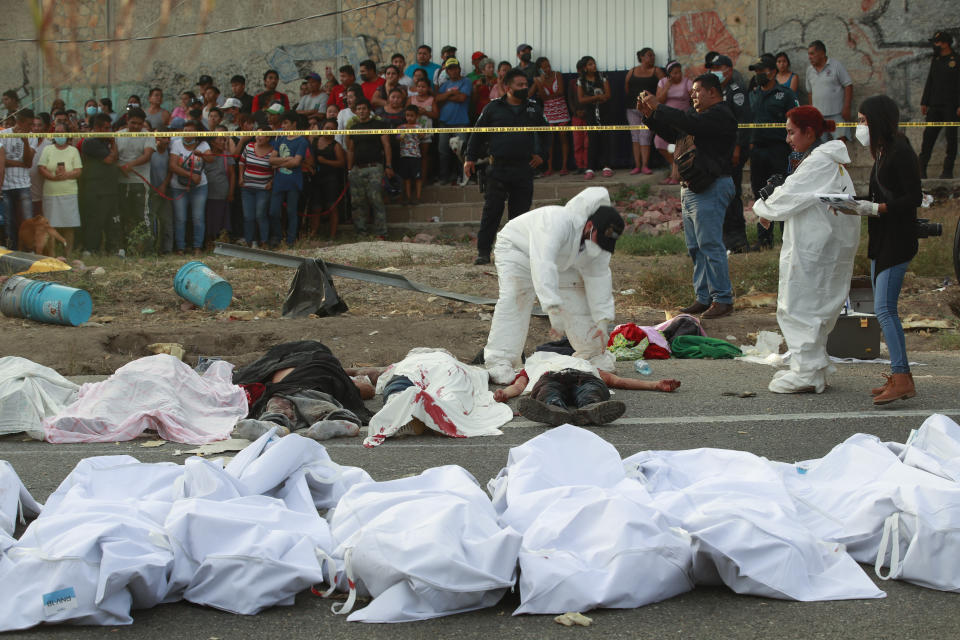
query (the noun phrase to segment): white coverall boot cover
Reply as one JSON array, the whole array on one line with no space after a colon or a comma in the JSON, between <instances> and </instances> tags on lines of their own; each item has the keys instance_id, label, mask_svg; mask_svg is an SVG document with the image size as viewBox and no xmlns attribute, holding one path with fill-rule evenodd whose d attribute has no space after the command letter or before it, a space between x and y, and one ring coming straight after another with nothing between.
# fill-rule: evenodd
<instances>
[{"instance_id":1,"label":"white coverall boot cover","mask_svg":"<svg viewBox=\"0 0 960 640\"><path fill-rule=\"evenodd\" d=\"M600 339L588 340L587 317L593 327L601 326L606 334L606 323L614 319L614 305L609 261L611 254L603 250L598 257L590 257L581 247L582 230L589 217L601 206L611 204L606 188L592 187L584 190L563 206L548 206L535 209L512 220L500 230L494 249L500 289L483 358L492 382L508 385L521 365L521 356L526 340L534 299L538 298L542 307L562 323L578 356L593 361L599 368L612 369L613 360L606 357Z\"/></svg>"},{"instance_id":2,"label":"white coverall boot cover","mask_svg":"<svg viewBox=\"0 0 960 640\"><path fill-rule=\"evenodd\" d=\"M843 141L829 141L818 146L768 199L755 201L754 212L760 217L785 223L779 266L780 272L777 311L778 322L790 352L790 370L777 372L768 388L774 393L792 393L807 391L823 392L830 363L826 351L827 337L834 326L848 294L860 232L860 217L836 214L817 198L817 194L854 194L855 190L848 172L843 165L851 161Z\"/></svg>"}]
</instances>

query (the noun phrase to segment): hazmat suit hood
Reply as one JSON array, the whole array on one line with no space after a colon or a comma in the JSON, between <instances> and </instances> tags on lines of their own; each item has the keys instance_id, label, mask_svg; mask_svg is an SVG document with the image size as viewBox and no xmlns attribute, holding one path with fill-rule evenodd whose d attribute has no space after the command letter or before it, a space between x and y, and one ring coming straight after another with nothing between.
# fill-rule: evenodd
<instances>
[{"instance_id":1,"label":"hazmat suit hood","mask_svg":"<svg viewBox=\"0 0 960 640\"><path fill-rule=\"evenodd\" d=\"M825 375L830 366L826 351L826 342L847 297L860 235L860 217L836 213L818 199L818 194L855 194L854 185L844 164L851 160L845 145L842 141L829 141L818 146L802 161L793 174L765 200L756 200L753 211L764 219L785 221L781 256L776 318L790 350L790 370L777 372L769 387L774 392L789 393L810 389L818 393L825 389Z\"/></svg>"}]
</instances>

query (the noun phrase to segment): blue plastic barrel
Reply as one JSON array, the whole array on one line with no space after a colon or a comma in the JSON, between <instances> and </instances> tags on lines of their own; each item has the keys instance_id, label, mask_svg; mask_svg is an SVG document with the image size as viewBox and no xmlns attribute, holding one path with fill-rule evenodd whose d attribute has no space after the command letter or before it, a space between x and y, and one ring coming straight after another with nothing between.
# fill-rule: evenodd
<instances>
[{"instance_id":1,"label":"blue plastic barrel","mask_svg":"<svg viewBox=\"0 0 960 640\"><path fill-rule=\"evenodd\" d=\"M233 293L231 285L203 263L199 261L192 261L180 267L174 279L174 289L178 295L199 307L217 311L226 309L232 301Z\"/></svg>"},{"instance_id":2,"label":"blue plastic barrel","mask_svg":"<svg viewBox=\"0 0 960 640\"><path fill-rule=\"evenodd\" d=\"M77 326L88 321L92 312L92 299L87 291L51 282L34 281L20 276L13 276L6 281L0 293L0 312L9 317L21 317L41 322L71 326Z\"/></svg>"}]
</instances>

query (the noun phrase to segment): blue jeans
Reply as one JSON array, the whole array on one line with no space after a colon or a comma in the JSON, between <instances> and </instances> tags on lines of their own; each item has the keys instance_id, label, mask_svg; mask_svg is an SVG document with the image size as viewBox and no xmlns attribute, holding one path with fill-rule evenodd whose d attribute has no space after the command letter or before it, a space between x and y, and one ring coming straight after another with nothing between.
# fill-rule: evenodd
<instances>
[{"instance_id":1,"label":"blue jeans","mask_svg":"<svg viewBox=\"0 0 960 640\"><path fill-rule=\"evenodd\" d=\"M910 369L906 351L904 334L897 310L898 300L909 261L890 267L876 274L876 260L871 260L871 279L873 283L874 295L874 309L890 354L892 373L909 373Z\"/></svg>"},{"instance_id":2,"label":"blue jeans","mask_svg":"<svg viewBox=\"0 0 960 640\"><path fill-rule=\"evenodd\" d=\"M718 179L706 190L698 194L683 186L681 190L682 215L685 240L688 252L694 262L693 282L697 301L704 305L713 302L731 304L733 300L732 286L730 281L726 249L723 240L723 226L726 209L735 192L733 180L727 175Z\"/></svg>"},{"instance_id":3,"label":"blue jeans","mask_svg":"<svg viewBox=\"0 0 960 640\"><path fill-rule=\"evenodd\" d=\"M244 238L249 245L256 240L254 233L258 229L260 243L265 244L269 242L269 226L268 205L270 201L270 191L263 189L254 189L244 186L241 191L244 226Z\"/></svg>"},{"instance_id":4,"label":"blue jeans","mask_svg":"<svg viewBox=\"0 0 960 640\"><path fill-rule=\"evenodd\" d=\"M8 249L18 249L18 238L19 224L32 218L32 204L31 189L28 187L3 190L7 241ZM21 250L33 252L33 247L20 247Z\"/></svg>"},{"instance_id":5,"label":"blue jeans","mask_svg":"<svg viewBox=\"0 0 960 640\"><path fill-rule=\"evenodd\" d=\"M280 190L274 188L271 195L270 218L270 236L273 241L278 242L282 234L281 225L282 205L285 199L287 207L287 224L286 241L288 245L292 245L296 240L298 224L298 205L300 192L298 189Z\"/></svg>"},{"instance_id":6,"label":"blue jeans","mask_svg":"<svg viewBox=\"0 0 960 640\"><path fill-rule=\"evenodd\" d=\"M196 249L202 248L205 229L205 209L208 189L208 185L195 186L188 191L174 187L172 188L174 216L175 248L180 251L184 250L185 244L186 221L189 206L193 230L192 247Z\"/></svg>"}]
</instances>

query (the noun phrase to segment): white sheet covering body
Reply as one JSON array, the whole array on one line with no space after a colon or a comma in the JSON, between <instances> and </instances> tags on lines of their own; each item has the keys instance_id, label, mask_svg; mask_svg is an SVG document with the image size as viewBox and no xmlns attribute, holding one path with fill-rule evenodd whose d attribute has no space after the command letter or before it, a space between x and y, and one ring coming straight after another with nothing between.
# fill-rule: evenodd
<instances>
[{"instance_id":1,"label":"white sheet covering body","mask_svg":"<svg viewBox=\"0 0 960 640\"><path fill-rule=\"evenodd\" d=\"M80 386L71 382L52 369L16 356L0 357L0 435L10 433L25 432L37 439L42 439L41 424L44 418L55 415L76 398Z\"/></svg>"},{"instance_id":2,"label":"white sheet covering body","mask_svg":"<svg viewBox=\"0 0 960 640\"><path fill-rule=\"evenodd\" d=\"M626 477L617 450L596 434L565 424L510 450L508 464L488 486L502 523L523 533L523 544L519 554L520 574L520 605L513 614L585 611L598 607L631 608L659 601L687 591L693 587L690 540L684 532L673 528L650 503L650 497L640 483Z\"/></svg>"},{"instance_id":3,"label":"white sheet covering body","mask_svg":"<svg viewBox=\"0 0 960 640\"><path fill-rule=\"evenodd\" d=\"M379 622L400 622L426 619L493 606L515 582L520 535L511 529L501 527L488 497L469 473L457 465L430 468L417 476L390 481L356 485L345 494L329 517L336 548L333 554L339 565L340 587L352 593L347 605L340 612L349 614L348 621ZM356 594L373 596L373 600L364 608L350 613Z\"/></svg>"},{"instance_id":4,"label":"white sheet covering body","mask_svg":"<svg viewBox=\"0 0 960 640\"><path fill-rule=\"evenodd\" d=\"M790 369L776 372L769 386L772 392L790 393L812 386L817 393L824 391L827 371L831 368L826 351L827 336L833 328L848 294L860 232L860 218L833 212L817 198L816 193L855 194L854 185L844 165L851 161L843 141L829 141L818 146L801 163L793 174L765 200L757 199L753 210L758 216L775 221L784 221L783 245L780 256L777 319L791 354Z\"/></svg>"},{"instance_id":5,"label":"white sheet covering body","mask_svg":"<svg viewBox=\"0 0 960 640\"><path fill-rule=\"evenodd\" d=\"M334 465L321 444L294 434L278 439L272 430L246 448L224 469L219 462L190 457L183 466L172 463L144 464L129 456L104 456L82 460L49 498L39 517L25 530L23 537L0 556L0 630L20 629L46 622L114 625L131 623L130 610L183 599L236 613L253 614L269 606L291 604L296 593L333 575L333 566L328 560L332 547L328 524L316 509L332 507L353 484L373 482L365 471Z\"/></svg>"},{"instance_id":6,"label":"white sheet covering body","mask_svg":"<svg viewBox=\"0 0 960 640\"><path fill-rule=\"evenodd\" d=\"M599 378L599 372L596 366L584 359L557 353L542 351L537 351L527 358L523 365L523 370L527 373L528 383L522 393L529 394L538 381L545 373L554 372L570 369L590 373Z\"/></svg>"},{"instance_id":7,"label":"white sheet covering body","mask_svg":"<svg viewBox=\"0 0 960 640\"><path fill-rule=\"evenodd\" d=\"M403 360L392 365L379 376L376 392L382 393L387 383L395 376L405 376L413 382L413 386L390 396L385 406L369 421L368 434L363 443L367 447L377 446L415 418L421 420L428 428L451 437L489 436L502 434L499 428L513 419L513 412L507 404L496 402L489 388L487 371L460 362L445 350L412 349Z\"/></svg>"},{"instance_id":8,"label":"white sheet covering body","mask_svg":"<svg viewBox=\"0 0 960 640\"><path fill-rule=\"evenodd\" d=\"M247 413L246 395L241 387L232 384L231 374L233 365L225 361L216 360L202 376L178 359L169 355L155 355L135 360L120 368L106 381L82 385L77 400L43 423L44 440L54 443L129 441L148 429L156 430L161 438L187 444L201 444L229 438L234 425Z\"/></svg>"},{"instance_id":9,"label":"white sheet covering body","mask_svg":"<svg viewBox=\"0 0 960 640\"><path fill-rule=\"evenodd\" d=\"M10 463L4 460L0 460L0 555L16 542L13 536L18 518L34 517L40 513L42 506L32 496L23 484L16 472Z\"/></svg>"},{"instance_id":10,"label":"white sheet covering body","mask_svg":"<svg viewBox=\"0 0 960 640\"><path fill-rule=\"evenodd\" d=\"M824 538L845 544L850 554L860 562L873 563L879 577L900 579L934 589L960 592L960 485L953 481L903 463L893 449L902 451L904 446L881 443L875 436L856 434L834 448L824 458L779 467L789 491L800 506L808 526Z\"/></svg>"},{"instance_id":11,"label":"white sheet covering body","mask_svg":"<svg viewBox=\"0 0 960 640\"><path fill-rule=\"evenodd\" d=\"M652 503L672 524L688 531L693 541L694 574L698 584L725 584L737 593L804 601L885 597L840 544L825 542L805 526L778 474L766 460L746 452L707 448L683 451L651 451L639 453L624 460L624 464L645 486L652 496Z\"/></svg>"},{"instance_id":12,"label":"white sheet covering body","mask_svg":"<svg viewBox=\"0 0 960 640\"><path fill-rule=\"evenodd\" d=\"M484 353L485 365L495 383L508 384L521 364L521 353L527 337L531 313L536 297L549 316L553 327L566 333L578 357L588 360L600 369L614 370L615 360L606 350L606 327L615 317L609 252L602 251L595 257L591 257L581 241L584 225L598 207L611 204L606 188L590 186L562 206L548 206L535 209L509 221L498 234L494 249L499 285L499 295ZM593 337L598 327L603 329L601 337Z\"/></svg>"}]
</instances>

